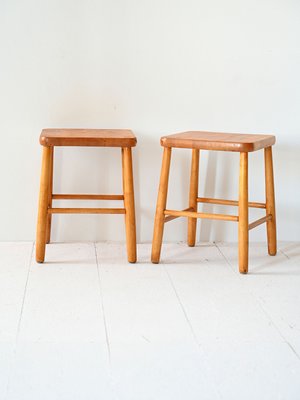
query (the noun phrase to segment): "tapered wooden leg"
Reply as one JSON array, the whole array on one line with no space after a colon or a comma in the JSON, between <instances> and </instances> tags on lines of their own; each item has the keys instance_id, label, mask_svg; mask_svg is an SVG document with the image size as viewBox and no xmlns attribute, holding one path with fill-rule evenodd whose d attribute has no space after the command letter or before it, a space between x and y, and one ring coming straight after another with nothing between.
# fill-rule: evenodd
<instances>
[{"instance_id":1,"label":"tapered wooden leg","mask_svg":"<svg viewBox=\"0 0 300 400\"><path fill-rule=\"evenodd\" d=\"M48 203L48 207L50 208L52 207L52 203L53 183L53 167L54 151L54 147L51 147L50 161L49 176L49 184ZM47 217L46 239L46 243L50 243L51 231L52 214L48 214Z\"/></svg>"},{"instance_id":2,"label":"tapered wooden leg","mask_svg":"<svg viewBox=\"0 0 300 400\"><path fill-rule=\"evenodd\" d=\"M248 271L248 153L244 152L240 152L240 165L239 188L239 215L238 230L239 252L239 269L240 273L246 274Z\"/></svg>"},{"instance_id":3,"label":"tapered wooden leg","mask_svg":"<svg viewBox=\"0 0 300 400\"><path fill-rule=\"evenodd\" d=\"M171 156L171 148L164 147L162 166L160 180L156 211L154 227L153 239L152 246L152 252L151 259L152 263L159 263L160 257L162 242L165 216L164 211L166 208L167 196L169 175Z\"/></svg>"},{"instance_id":4,"label":"tapered wooden leg","mask_svg":"<svg viewBox=\"0 0 300 400\"><path fill-rule=\"evenodd\" d=\"M134 192L133 176L132 161L132 157L131 148L129 147L127 148L122 148L122 159L123 181L124 203L126 213L125 214L126 235L127 249L127 255L129 263L135 263L137 258L136 251L136 228L135 215Z\"/></svg>"},{"instance_id":5,"label":"tapered wooden leg","mask_svg":"<svg viewBox=\"0 0 300 400\"><path fill-rule=\"evenodd\" d=\"M276 227L276 217L275 204L274 183L273 168L272 151L272 147L264 148L265 164L265 177L266 199L266 213L267 215L271 214L272 218L271 220L267 221L267 231L268 251L269 255L276 255L277 250Z\"/></svg>"},{"instance_id":6,"label":"tapered wooden leg","mask_svg":"<svg viewBox=\"0 0 300 400\"><path fill-rule=\"evenodd\" d=\"M192 156L191 169L190 180L189 203L189 207L193 209L191 210L197 212L198 183L199 171L199 149L192 149ZM197 218L188 218L188 236L187 240L188 246L192 247L195 246L196 238L196 234Z\"/></svg>"},{"instance_id":7,"label":"tapered wooden leg","mask_svg":"<svg viewBox=\"0 0 300 400\"><path fill-rule=\"evenodd\" d=\"M50 147L43 146L43 150L42 161L42 166L40 184L39 204L38 215L37 227L36 242L36 261L40 263L44 262L46 241L47 212L48 206L49 184L49 174L51 159L51 151Z\"/></svg>"}]
</instances>

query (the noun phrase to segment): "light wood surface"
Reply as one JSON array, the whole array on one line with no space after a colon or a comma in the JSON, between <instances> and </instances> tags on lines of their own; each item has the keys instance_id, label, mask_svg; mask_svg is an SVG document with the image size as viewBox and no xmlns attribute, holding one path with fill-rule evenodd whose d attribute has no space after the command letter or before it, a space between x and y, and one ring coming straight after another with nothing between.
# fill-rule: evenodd
<instances>
[{"instance_id":1,"label":"light wood surface","mask_svg":"<svg viewBox=\"0 0 300 400\"><path fill-rule=\"evenodd\" d=\"M272 151L272 147L269 147L264 150L265 164L265 176L266 198L266 213L271 215L272 219L267 221L267 229L268 251L269 255L276 255L277 250L276 227L276 217L275 204L274 181L273 166Z\"/></svg>"},{"instance_id":2,"label":"light wood surface","mask_svg":"<svg viewBox=\"0 0 300 400\"><path fill-rule=\"evenodd\" d=\"M266 147L271 146L275 143L275 136L271 135L248 134L219 133L215 132L190 131L166 136L161 138L161 145L165 147L170 147L211 150L230 151L243 152L252 152Z\"/></svg>"},{"instance_id":3,"label":"light wood surface","mask_svg":"<svg viewBox=\"0 0 300 400\"><path fill-rule=\"evenodd\" d=\"M199 177L199 149L192 149L192 157L191 166L190 179L189 202L189 207L193 209L191 210L195 212L197 211L198 183ZM188 231L187 240L188 246L192 247L195 246L196 236L197 218L188 218Z\"/></svg>"},{"instance_id":4,"label":"light wood surface","mask_svg":"<svg viewBox=\"0 0 300 400\"><path fill-rule=\"evenodd\" d=\"M239 253L239 269L240 273L246 274L248 271L248 213L248 153L243 151L240 155L240 164L239 187L239 216L238 231Z\"/></svg>"},{"instance_id":5,"label":"light wood surface","mask_svg":"<svg viewBox=\"0 0 300 400\"><path fill-rule=\"evenodd\" d=\"M165 223L169 222L182 216L180 215L169 215L165 217L164 222ZM180 211L193 211L193 208L191 207L189 207L183 210Z\"/></svg>"},{"instance_id":6,"label":"light wood surface","mask_svg":"<svg viewBox=\"0 0 300 400\"><path fill-rule=\"evenodd\" d=\"M237 206L239 205L239 202L234 200L217 199L211 198L204 198L201 197L197 198L197 202L204 203L220 205ZM257 208L264 209L266 208L266 204L264 203L252 202L248 202L248 207L253 208Z\"/></svg>"},{"instance_id":7,"label":"light wood surface","mask_svg":"<svg viewBox=\"0 0 300 400\"><path fill-rule=\"evenodd\" d=\"M122 195L106 195L86 194L53 194L52 197L53 200L124 200L124 196Z\"/></svg>"},{"instance_id":8,"label":"light wood surface","mask_svg":"<svg viewBox=\"0 0 300 400\"><path fill-rule=\"evenodd\" d=\"M136 138L131 130L101 129L44 129L40 136L40 142L43 146L43 154L38 218L37 233L36 258L38 262L43 262L45 257L45 244L50 242L51 224L52 214L125 214L126 236L127 245L128 261L134 263L137 257L136 252L136 233L133 176L131 147L136 146ZM55 146L97 146L120 147L122 152L122 169L123 195L81 194L53 194L53 155ZM52 207L53 200L124 200L124 208L96 208Z\"/></svg>"},{"instance_id":9,"label":"light wood surface","mask_svg":"<svg viewBox=\"0 0 300 400\"><path fill-rule=\"evenodd\" d=\"M127 251L128 261L131 263L135 263L137 258L136 249L136 229L135 214L134 191L133 175L132 160L132 155L130 146L122 149L122 164L123 174L122 172L123 180L124 201L125 211L126 209L125 219L126 233Z\"/></svg>"},{"instance_id":10,"label":"light wood surface","mask_svg":"<svg viewBox=\"0 0 300 400\"><path fill-rule=\"evenodd\" d=\"M160 180L156 210L154 226L154 231L153 235L151 259L152 263L159 263L162 243L163 233L164 228L165 216L164 212L166 208L167 197L169 176L170 165L171 157L171 148L164 148Z\"/></svg>"},{"instance_id":11,"label":"light wood surface","mask_svg":"<svg viewBox=\"0 0 300 400\"><path fill-rule=\"evenodd\" d=\"M49 182L48 201L48 208L52 208L52 202L53 182L53 177L54 157L54 149L52 146L50 149L50 159L49 178ZM47 218L46 237L46 243L50 243L51 235L51 231L52 215L48 213Z\"/></svg>"},{"instance_id":12,"label":"light wood surface","mask_svg":"<svg viewBox=\"0 0 300 400\"><path fill-rule=\"evenodd\" d=\"M223 214L204 213L200 213L191 211L165 210L164 213L166 215L181 217L195 218L210 219L220 220L237 222L239 218L238 217L238 216Z\"/></svg>"},{"instance_id":13,"label":"light wood surface","mask_svg":"<svg viewBox=\"0 0 300 400\"><path fill-rule=\"evenodd\" d=\"M125 214L125 209L123 208L63 208L59 207L61 208L52 208L48 209L48 213L51 214Z\"/></svg>"},{"instance_id":14,"label":"light wood surface","mask_svg":"<svg viewBox=\"0 0 300 400\"><path fill-rule=\"evenodd\" d=\"M89 146L112 147L134 147L137 141L135 136L131 130L103 129L45 129L41 131L40 140L40 144L44 146Z\"/></svg>"},{"instance_id":15,"label":"light wood surface","mask_svg":"<svg viewBox=\"0 0 300 400\"><path fill-rule=\"evenodd\" d=\"M271 220L272 218L271 214L266 216L261 218L249 224L248 229L251 230L256 227L266 222Z\"/></svg>"},{"instance_id":16,"label":"light wood surface","mask_svg":"<svg viewBox=\"0 0 300 400\"><path fill-rule=\"evenodd\" d=\"M40 263L44 263L45 253L46 240L47 222L47 213L49 197L49 182L51 159L51 151L50 147L43 147L42 160L42 165L40 183L39 205L38 212L37 228L36 241L36 261Z\"/></svg>"},{"instance_id":17,"label":"light wood surface","mask_svg":"<svg viewBox=\"0 0 300 400\"><path fill-rule=\"evenodd\" d=\"M238 222L238 231L239 271L244 274L248 274L249 244L249 231L262 224L267 223L268 251L270 255L276 255L276 223L273 166L272 157L272 146L275 142L275 136L271 135L231 134L195 131L197 132L187 132L161 137L161 144L164 148L164 153L156 212L152 248L152 262L159 263L163 235L164 223L179 217L188 217L188 235L187 242L189 246L194 246L196 239L196 218L223 220ZM240 152L239 191L239 200L230 200L198 197L199 159L199 149ZM192 155L189 197L189 207L183 210L166 210L166 204L171 153L173 147L192 149ZM248 152L264 149L265 159L265 172L266 202L249 202L248 197ZM197 212L197 203L201 203L232 206L238 206L239 216L232 215ZM266 215L249 224L249 208L266 209Z\"/></svg>"}]
</instances>

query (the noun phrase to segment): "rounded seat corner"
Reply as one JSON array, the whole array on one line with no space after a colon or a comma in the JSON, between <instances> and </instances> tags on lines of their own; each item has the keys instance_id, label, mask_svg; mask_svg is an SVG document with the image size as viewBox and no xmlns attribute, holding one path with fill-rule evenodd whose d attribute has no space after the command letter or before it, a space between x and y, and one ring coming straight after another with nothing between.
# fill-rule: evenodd
<instances>
[{"instance_id":1,"label":"rounded seat corner","mask_svg":"<svg viewBox=\"0 0 300 400\"><path fill-rule=\"evenodd\" d=\"M39 139L40 145L48 147L48 140L46 136L45 136L42 132Z\"/></svg>"},{"instance_id":2,"label":"rounded seat corner","mask_svg":"<svg viewBox=\"0 0 300 400\"><path fill-rule=\"evenodd\" d=\"M160 142L161 146L166 147L168 147L168 140L167 136L163 136L162 138L161 136Z\"/></svg>"},{"instance_id":3,"label":"rounded seat corner","mask_svg":"<svg viewBox=\"0 0 300 400\"><path fill-rule=\"evenodd\" d=\"M135 147L137 144L137 138L134 136L132 139L132 145L129 147Z\"/></svg>"}]
</instances>

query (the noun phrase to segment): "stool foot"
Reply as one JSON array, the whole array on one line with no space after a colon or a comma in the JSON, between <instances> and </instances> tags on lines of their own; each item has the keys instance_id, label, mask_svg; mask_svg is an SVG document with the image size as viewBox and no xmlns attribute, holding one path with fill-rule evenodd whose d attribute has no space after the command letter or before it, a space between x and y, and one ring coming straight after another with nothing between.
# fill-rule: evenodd
<instances>
[{"instance_id":1,"label":"stool foot","mask_svg":"<svg viewBox=\"0 0 300 400\"><path fill-rule=\"evenodd\" d=\"M191 210L197 212L198 183L199 175L199 149L192 149L192 156L191 169L190 180L189 203L189 207L193 209ZM188 235L187 240L188 246L193 247L195 246L196 236L197 218L188 218Z\"/></svg>"},{"instance_id":2,"label":"stool foot","mask_svg":"<svg viewBox=\"0 0 300 400\"><path fill-rule=\"evenodd\" d=\"M50 147L43 146L42 165L40 185L39 204L37 227L36 242L36 261L40 263L44 262L45 254L46 239L47 217L48 204L49 188L49 175L51 160L51 151Z\"/></svg>"},{"instance_id":3,"label":"stool foot","mask_svg":"<svg viewBox=\"0 0 300 400\"><path fill-rule=\"evenodd\" d=\"M240 152L240 165L239 188L239 218L238 227L239 267L239 271L243 274L247 274L248 270L248 206L248 152Z\"/></svg>"},{"instance_id":4,"label":"stool foot","mask_svg":"<svg viewBox=\"0 0 300 400\"><path fill-rule=\"evenodd\" d=\"M123 181L124 203L126 213L125 214L126 238L127 246L127 250L128 262L135 263L137 258L136 251L136 229L135 216L134 193L133 177L132 164L132 157L131 148L129 147L127 148L122 148L122 165Z\"/></svg>"},{"instance_id":5,"label":"stool foot","mask_svg":"<svg viewBox=\"0 0 300 400\"><path fill-rule=\"evenodd\" d=\"M165 147L164 149L162 165L160 180L156 211L153 237L152 248L151 261L155 264L159 263L162 243L165 217L164 212L166 208L167 196L169 175L171 156L171 148Z\"/></svg>"},{"instance_id":6,"label":"stool foot","mask_svg":"<svg viewBox=\"0 0 300 400\"><path fill-rule=\"evenodd\" d=\"M265 165L265 177L266 199L266 213L267 215L271 214L272 218L271 220L267 221L267 231L268 251L269 255L274 256L277 252L276 226L276 216L275 203L274 184L273 165L272 154L272 146L264 149Z\"/></svg>"}]
</instances>

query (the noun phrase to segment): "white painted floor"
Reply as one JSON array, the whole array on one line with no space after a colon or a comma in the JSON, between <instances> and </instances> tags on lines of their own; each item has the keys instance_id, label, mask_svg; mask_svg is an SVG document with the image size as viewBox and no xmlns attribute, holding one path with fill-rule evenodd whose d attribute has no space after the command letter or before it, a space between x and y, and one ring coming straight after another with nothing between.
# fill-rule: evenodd
<instances>
[{"instance_id":1,"label":"white painted floor","mask_svg":"<svg viewBox=\"0 0 300 400\"><path fill-rule=\"evenodd\" d=\"M200 244L190 249L184 243L164 244L161 265L152 265L149 261L151 244L143 244L138 247L139 261L136 265L126 263L126 253L124 244L96 243L50 244L47 250L47 264L34 263L34 243L0 243L0 400L91 400L96 399L111 400L204 400L208 399L245 400L300 399L300 243L280 243L277 257L269 257L264 244L250 245L250 274L238 275L236 244Z\"/></svg>"}]
</instances>

